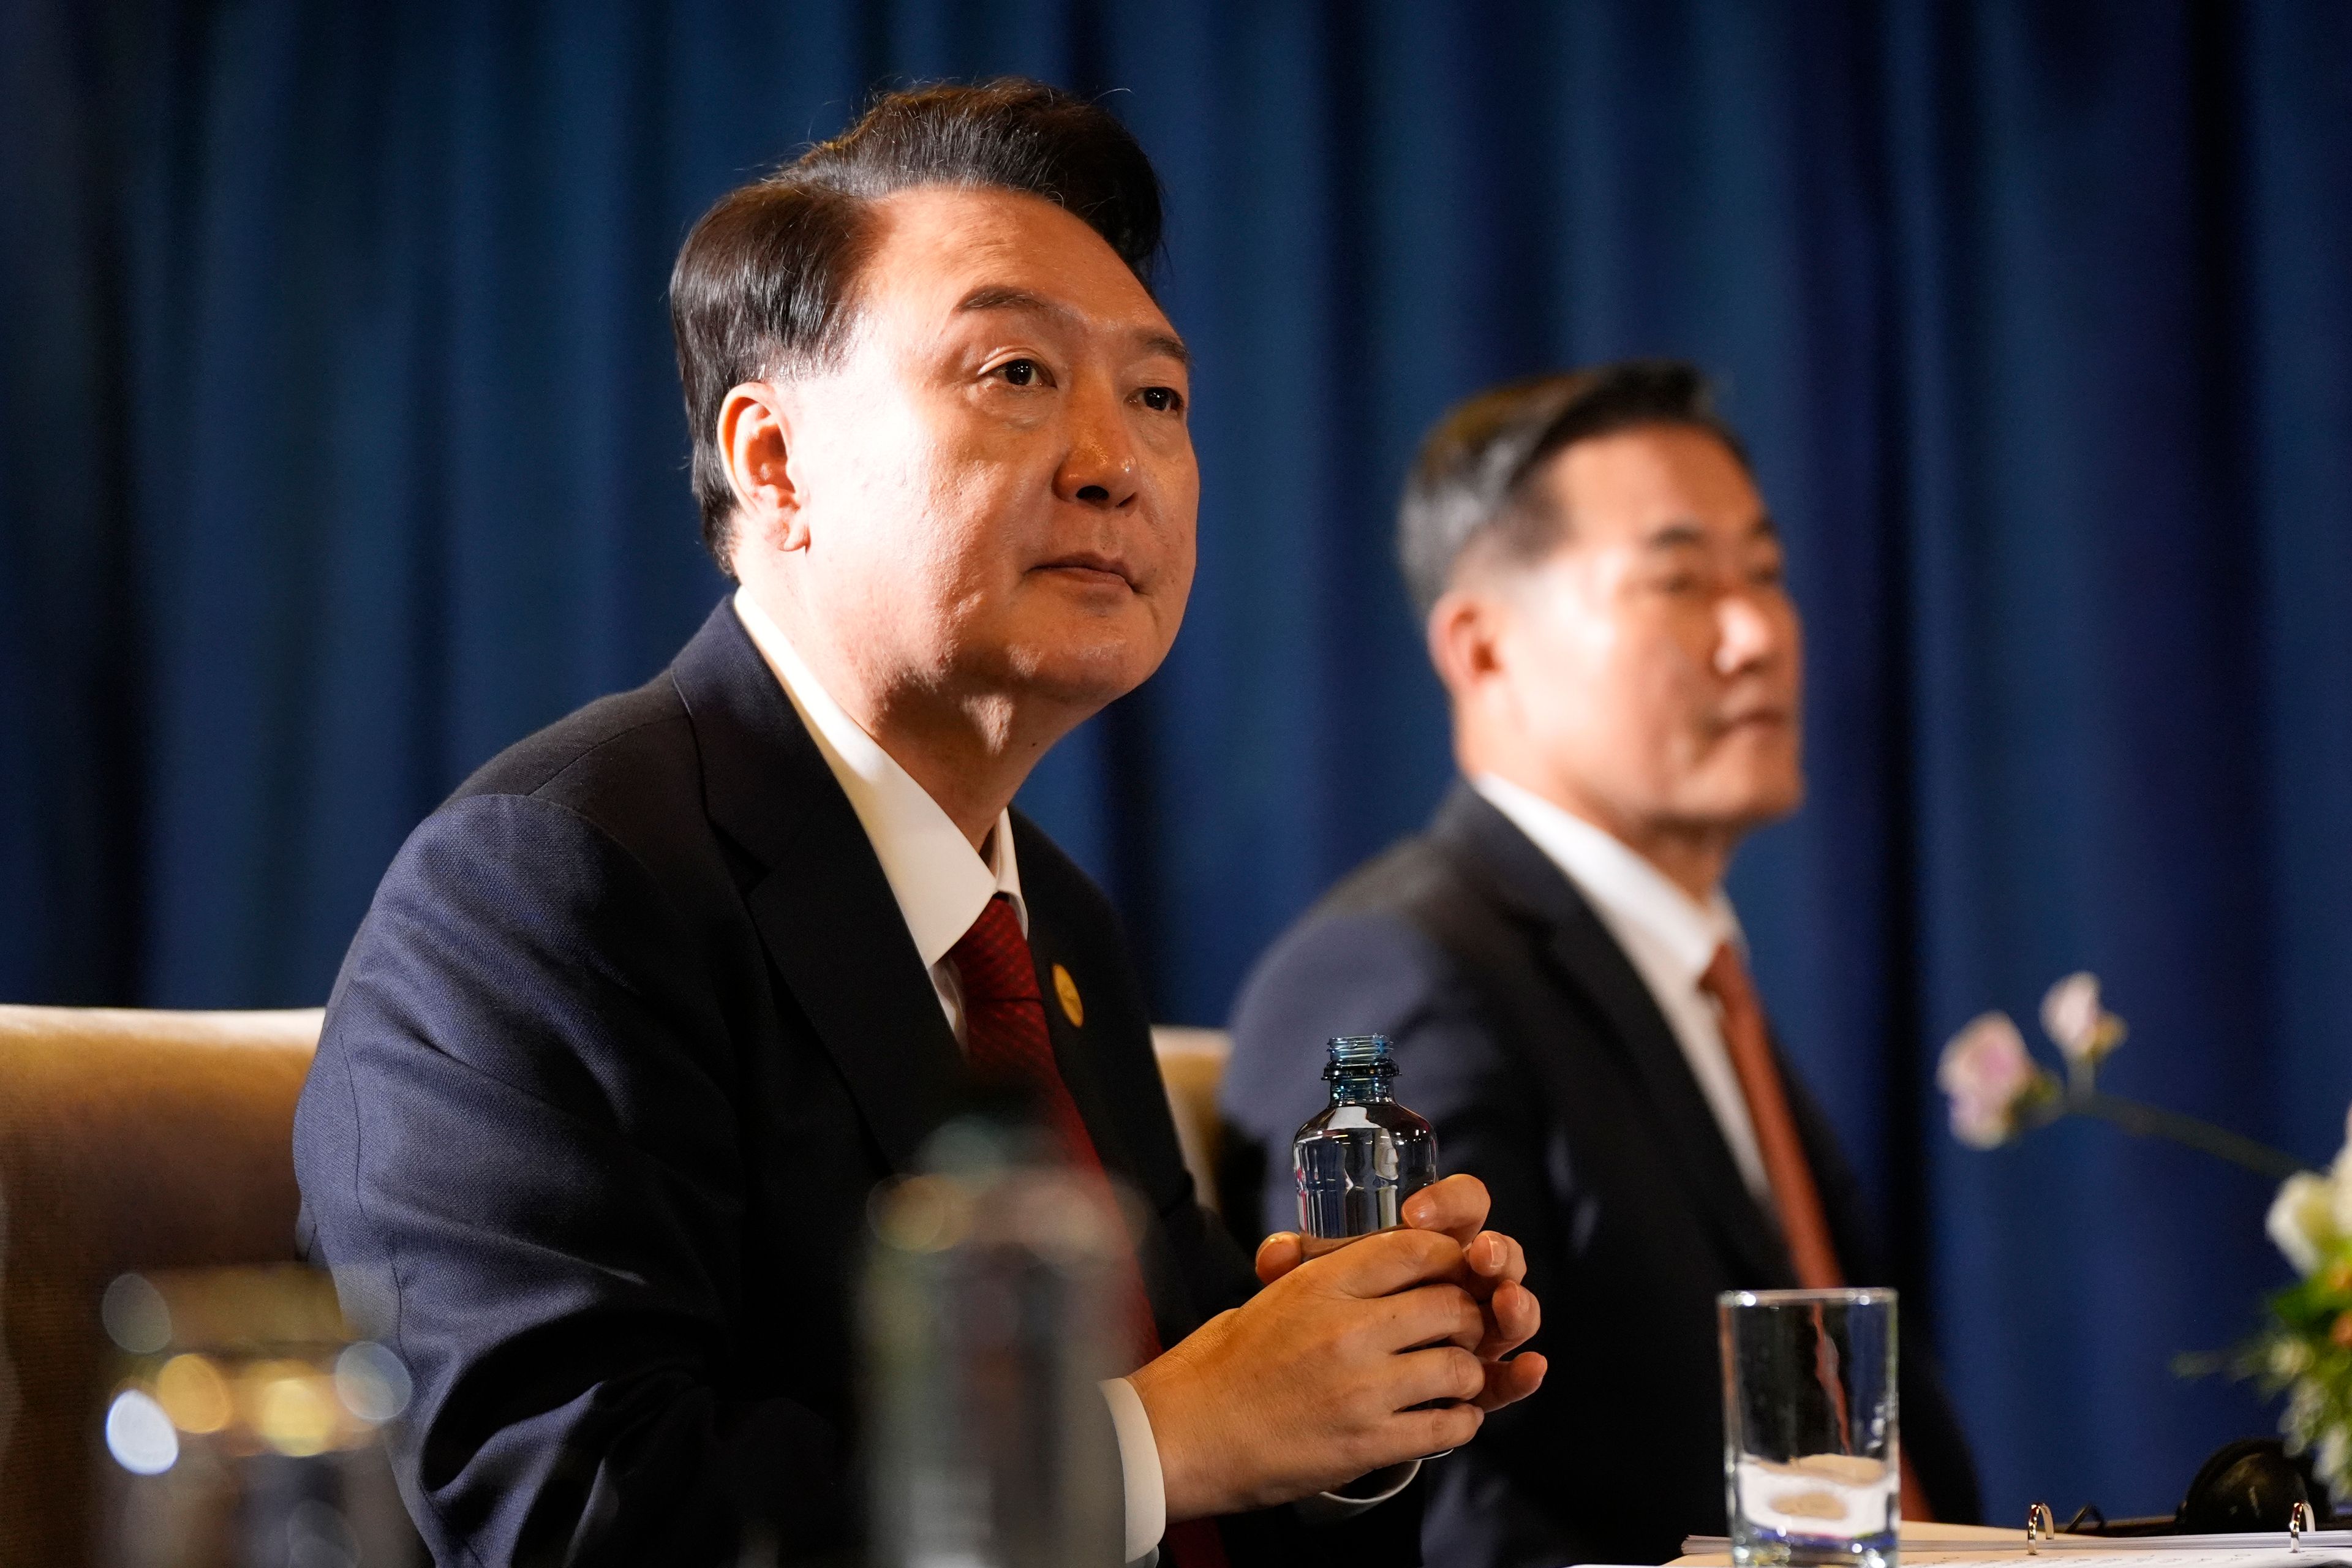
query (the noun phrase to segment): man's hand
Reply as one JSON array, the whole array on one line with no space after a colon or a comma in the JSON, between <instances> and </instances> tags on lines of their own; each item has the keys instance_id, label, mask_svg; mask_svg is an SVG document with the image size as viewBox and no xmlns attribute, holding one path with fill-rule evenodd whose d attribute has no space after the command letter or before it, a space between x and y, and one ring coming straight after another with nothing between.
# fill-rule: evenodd
<instances>
[{"instance_id":1,"label":"man's hand","mask_svg":"<svg viewBox=\"0 0 2352 1568\"><path fill-rule=\"evenodd\" d=\"M1473 1352L1487 1339L1486 1318L1465 1284L1461 1242L1440 1231L1407 1228L1381 1233L1283 1273L1244 1306L1223 1313L1131 1375L1159 1447L1170 1520L1179 1521L1273 1505L1329 1489L1372 1470L1457 1446L1473 1436L1485 1417L1475 1402L1413 1409L1431 1401L1475 1402L1490 1380L1490 1370Z\"/></svg>"},{"instance_id":2,"label":"man's hand","mask_svg":"<svg viewBox=\"0 0 2352 1568\"><path fill-rule=\"evenodd\" d=\"M1486 1363L1486 1382L1474 1402L1488 1412L1522 1399L1539 1386L1549 1363L1536 1352L1503 1360L1535 1333L1541 1323L1539 1303L1524 1286L1525 1257L1519 1244L1503 1234L1481 1230L1489 1211L1489 1197L1482 1183L1468 1174L1456 1174L1437 1182L1409 1199L1402 1212L1408 1226L1451 1236L1462 1247L1462 1267L1452 1278L1482 1305L1485 1331L1474 1352ZM1255 1267L1261 1280L1270 1284L1298 1267L1304 1257L1302 1239L1296 1233L1285 1232L1267 1237L1258 1249Z\"/></svg>"}]
</instances>

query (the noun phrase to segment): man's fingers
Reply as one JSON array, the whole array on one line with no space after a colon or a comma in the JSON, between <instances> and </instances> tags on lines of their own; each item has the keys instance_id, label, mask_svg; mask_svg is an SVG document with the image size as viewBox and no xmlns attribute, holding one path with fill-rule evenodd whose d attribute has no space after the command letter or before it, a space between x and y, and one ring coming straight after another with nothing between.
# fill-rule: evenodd
<instances>
[{"instance_id":1,"label":"man's fingers","mask_svg":"<svg viewBox=\"0 0 2352 1568\"><path fill-rule=\"evenodd\" d=\"M1526 1262L1523 1249L1515 1239L1499 1232L1485 1231L1476 1236L1465 1247L1465 1256L1474 1273L1486 1279L1516 1282L1525 1279Z\"/></svg>"},{"instance_id":2,"label":"man's fingers","mask_svg":"<svg viewBox=\"0 0 2352 1568\"><path fill-rule=\"evenodd\" d=\"M1488 1385L1491 1366L1455 1345L1441 1345L1405 1353L1395 1358L1387 1396L1394 1398L1399 1410L1433 1402L1476 1402Z\"/></svg>"},{"instance_id":3,"label":"man's fingers","mask_svg":"<svg viewBox=\"0 0 2352 1568\"><path fill-rule=\"evenodd\" d=\"M1541 1324L1540 1304L1535 1295L1521 1284L1507 1283L1497 1286L1485 1307L1486 1329L1477 1352L1489 1360L1498 1359L1535 1335Z\"/></svg>"},{"instance_id":4,"label":"man's fingers","mask_svg":"<svg viewBox=\"0 0 2352 1568\"><path fill-rule=\"evenodd\" d=\"M1393 1294L1378 1302L1378 1313L1367 1321L1364 1343L1380 1354L1446 1342L1470 1354L1483 1342L1486 1333L1486 1319L1478 1305L1455 1285L1433 1284Z\"/></svg>"},{"instance_id":5,"label":"man's fingers","mask_svg":"<svg viewBox=\"0 0 2352 1568\"><path fill-rule=\"evenodd\" d=\"M1549 1366L1546 1359L1540 1352L1526 1352L1507 1361L1484 1363L1486 1375L1483 1390L1475 1396L1475 1405L1482 1410L1496 1410L1525 1397L1539 1388Z\"/></svg>"},{"instance_id":6,"label":"man's fingers","mask_svg":"<svg viewBox=\"0 0 2352 1568\"><path fill-rule=\"evenodd\" d=\"M1458 1245L1467 1247L1485 1226L1490 1206L1488 1193L1477 1177L1458 1173L1423 1189L1405 1203L1402 1216L1410 1227L1450 1235Z\"/></svg>"},{"instance_id":7,"label":"man's fingers","mask_svg":"<svg viewBox=\"0 0 2352 1568\"><path fill-rule=\"evenodd\" d=\"M1261 1284L1271 1284L1297 1267L1304 1258L1304 1245L1298 1234L1291 1232L1278 1232L1265 1237L1259 1245L1255 1260L1255 1268Z\"/></svg>"},{"instance_id":8,"label":"man's fingers","mask_svg":"<svg viewBox=\"0 0 2352 1568\"><path fill-rule=\"evenodd\" d=\"M1484 1411L1475 1403L1465 1401L1432 1409L1400 1411L1391 1420L1384 1436L1395 1436L1394 1451L1415 1458L1439 1454L1465 1445L1475 1437L1484 1421Z\"/></svg>"},{"instance_id":9,"label":"man's fingers","mask_svg":"<svg viewBox=\"0 0 2352 1568\"><path fill-rule=\"evenodd\" d=\"M1316 1259L1314 1266L1328 1288L1365 1300L1384 1296L1418 1285L1455 1278L1463 1273L1461 1247L1442 1233L1408 1228L1386 1230L1361 1237Z\"/></svg>"}]
</instances>

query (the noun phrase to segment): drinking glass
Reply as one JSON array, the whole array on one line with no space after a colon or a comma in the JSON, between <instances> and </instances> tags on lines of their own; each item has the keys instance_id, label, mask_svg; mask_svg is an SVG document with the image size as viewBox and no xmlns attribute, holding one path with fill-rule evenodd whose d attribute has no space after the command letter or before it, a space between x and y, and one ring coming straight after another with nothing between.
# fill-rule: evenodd
<instances>
[{"instance_id":1,"label":"drinking glass","mask_svg":"<svg viewBox=\"0 0 2352 1568\"><path fill-rule=\"evenodd\" d=\"M1734 1562L1742 1565L1851 1564L1860 1568L1895 1568L1900 1504L1895 1291L1883 1289L1725 1292L1718 1299L1724 1392L1727 1503Z\"/></svg>"},{"instance_id":2,"label":"drinking glass","mask_svg":"<svg viewBox=\"0 0 2352 1568\"><path fill-rule=\"evenodd\" d=\"M1128 1235L1105 1184L1075 1172L1014 1121L971 1115L950 1121L925 1143L916 1172L877 1189L868 1211L873 1233L865 1284L863 1399L872 1568L1022 1568L1120 1563L1125 1531L1125 1488L1098 1383L1134 1363L1121 1352L1140 1331L1141 1300L1123 1285Z\"/></svg>"}]
</instances>

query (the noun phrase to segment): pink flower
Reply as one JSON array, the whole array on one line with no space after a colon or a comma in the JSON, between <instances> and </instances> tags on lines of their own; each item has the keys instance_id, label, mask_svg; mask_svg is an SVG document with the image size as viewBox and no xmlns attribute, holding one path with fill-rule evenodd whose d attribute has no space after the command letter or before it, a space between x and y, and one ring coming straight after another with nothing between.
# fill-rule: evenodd
<instances>
[{"instance_id":1,"label":"pink flower","mask_svg":"<svg viewBox=\"0 0 2352 1568\"><path fill-rule=\"evenodd\" d=\"M2077 972L2062 979L2051 987L2042 1003L2042 1018L2045 1031L2072 1065L2078 1067L2095 1065L2125 1040L2127 1032L2123 1020L2103 1008L2097 977L2087 972Z\"/></svg>"},{"instance_id":2,"label":"pink flower","mask_svg":"<svg viewBox=\"0 0 2352 1568\"><path fill-rule=\"evenodd\" d=\"M2021 1033L2007 1014L1993 1012L1979 1016L1958 1033L1943 1049L1936 1080L1949 1099L1950 1122L1955 1138L1973 1148L1990 1149L2006 1142L2016 1133L2019 1109L2042 1090L2045 1078L2032 1060Z\"/></svg>"}]
</instances>

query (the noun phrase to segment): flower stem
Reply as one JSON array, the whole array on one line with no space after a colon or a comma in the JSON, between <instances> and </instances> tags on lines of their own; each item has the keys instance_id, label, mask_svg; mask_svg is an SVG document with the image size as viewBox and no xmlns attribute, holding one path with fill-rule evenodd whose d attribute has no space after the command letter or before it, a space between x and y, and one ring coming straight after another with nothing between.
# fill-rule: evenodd
<instances>
[{"instance_id":1,"label":"flower stem","mask_svg":"<svg viewBox=\"0 0 2352 1568\"><path fill-rule=\"evenodd\" d=\"M2213 1155L2276 1181L2312 1168L2291 1154L2187 1115L2132 1100L2091 1090L2074 1090L2063 1096L2063 1110L2098 1118L2137 1136L2163 1138Z\"/></svg>"}]
</instances>

